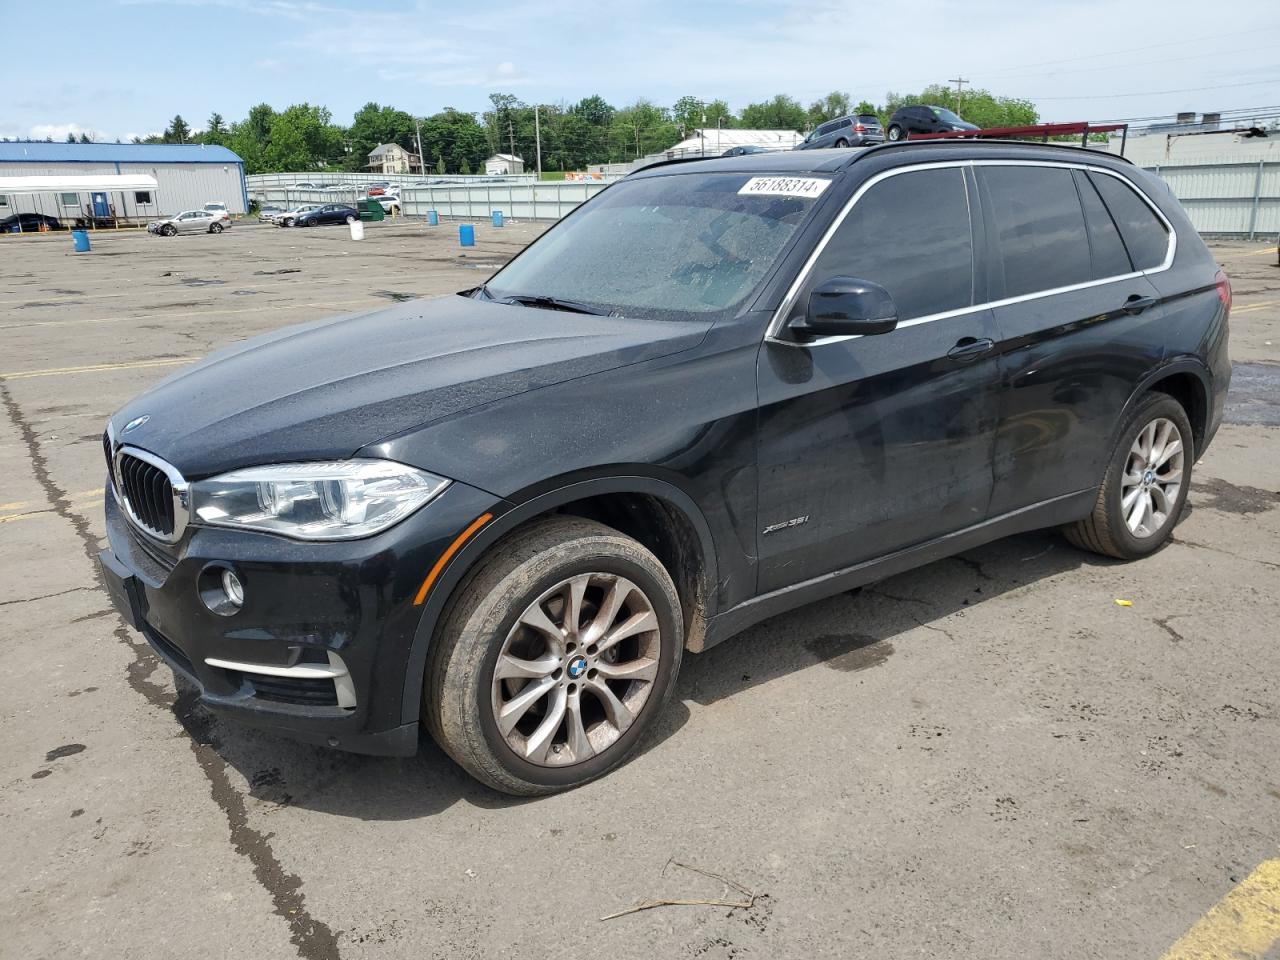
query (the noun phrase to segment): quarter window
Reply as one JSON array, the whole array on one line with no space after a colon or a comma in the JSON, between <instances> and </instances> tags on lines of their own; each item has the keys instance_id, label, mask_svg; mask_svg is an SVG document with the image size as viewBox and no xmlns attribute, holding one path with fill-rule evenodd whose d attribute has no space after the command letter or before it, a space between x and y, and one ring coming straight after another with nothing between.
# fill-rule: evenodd
<instances>
[{"instance_id":1,"label":"quarter window","mask_svg":"<svg viewBox=\"0 0 1280 960\"><path fill-rule=\"evenodd\" d=\"M1113 218L1101 200L1084 171L1077 170L1074 175L1085 213L1095 280L1124 275L1133 272L1132 264Z\"/></svg>"},{"instance_id":2,"label":"quarter window","mask_svg":"<svg viewBox=\"0 0 1280 960\"><path fill-rule=\"evenodd\" d=\"M973 254L971 230L963 172L957 167L895 174L872 186L856 203L818 259L810 276L815 284L840 276L872 281L886 288L895 300L899 318L905 320L967 307L973 303Z\"/></svg>"},{"instance_id":3,"label":"quarter window","mask_svg":"<svg viewBox=\"0 0 1280 960\"><path fill-rule=\"evenodd\" d=\"M1093 182L1117 224L1135 268L1139 270L1150 270L1162 264L1168 252L1169 238L1165 225L1145 201L1118 177L1090 172L1089 179Z\"/></svg>"},{"instance_id":4,"label":"quarter window","mask_svg":"<svg viewBox=\"0 0 1280 960\"><path fill-rule=\"evenodd\" d=\"M1094 278L1081 203L1069 169L1027 166L980 167L981 176L990 201L997 245L1004 270L1004 296L1012 297L1087 282Z\"/></svg>"}]
</instances>

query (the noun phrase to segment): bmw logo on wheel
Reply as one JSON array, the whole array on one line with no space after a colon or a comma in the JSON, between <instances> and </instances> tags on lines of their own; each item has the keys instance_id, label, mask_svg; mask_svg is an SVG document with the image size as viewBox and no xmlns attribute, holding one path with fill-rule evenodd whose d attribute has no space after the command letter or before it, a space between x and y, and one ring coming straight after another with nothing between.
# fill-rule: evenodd
<instances>
[{"instance_id":1,"label":"bmw logo on wheel","mask_svg":"<svg viewBox=\"0 0 1280 960\"><path fill-rule=\"evenodd\" d=\"M587 667L586 660L582 657L577 657L568 664L567 673L570 678L575 680L581 677L585 672Z\"/></svg>"}]
</instances>

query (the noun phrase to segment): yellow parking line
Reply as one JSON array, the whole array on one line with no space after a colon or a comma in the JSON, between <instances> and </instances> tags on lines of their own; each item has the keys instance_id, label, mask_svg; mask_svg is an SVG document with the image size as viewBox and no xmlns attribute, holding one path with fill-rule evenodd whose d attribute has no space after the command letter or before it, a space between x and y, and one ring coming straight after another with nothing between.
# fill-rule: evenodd
<instances>
[{"instance_id":1,"label":"yellow parking line","mask_svg":"<svg viewBox=\"0 0 1280 960\"><path fill-rule=\"evenodd\" d=\"M1213 907L1163 956L1161 960L1261 960L1280 940L1280 858L1262 862L1255 870Z\"/></svg>"},{"instance_id":2,"label":"yellow parking line","mask_svg":"<svg viewBox=\"0 0 1280 960\"><path fill-rule=\"evenodd\" d=\"M0 503L0 512L19 510L46 502L40 501L25 500ZM100 487L94 489L73 493L67 495L70 502L75 502L82 498L91 498L103 496L104 490Z\"/></svg>"},{"instance_id":3,"label":"yellow parking line","mask_svg":"<svg viewBox=\"0 0 1280 960\"><path fill-rule=\"evenodd\" d=\"M1241 313L1253 311L1278 304L1280 304L1280 299L1276 299L1254 303L1250 303L1243 306L1233 308L1233 313Z\"/></svg>"},{"instance_id":4,"label":"yellow parking line","mask_svg":"<svg viewBox=\"0 0 1280 960\"><path fill-rule=\"evenodd\" d=\"M188 364L198 359L194 357L184 357L180 358L167 358L117 363L99 364L37 370L4 372L0 373L0 380L16 380L43 377L130 369Z\"/></svg>"},{"instance_id":5,"label":"yellow parking line","mask_svg":"<svg viewBox=\"0 0 1280 960\"><path fill-rule=\"evenodd\" d=\"M34 321L26 323L0 324L0 329L23 329L35 327L109 323L131 321L161 320L218 315L227 315L313 308L326 309L330 307L346 306L367 303L372 299L381 299L371 295L357 299L335 301L276 304L253 307L218 309L182 312L169 312L156 314L62 320Z\"/></svg>"},{"instance_id":6,"label":"yellow parking line","mask_svg":"<svg viewBox=\"0 0 1280 960\"><path fill-rule=\"evenodd\" d=\"M0 524L29 519L50 514L53 510L52 506L41 509L8 514L0 514ZM89 497L79 501L75 505L79 507L94 506L101 503L104 498L104 494L100 493L94 497Z\"/></svg>"},{"instance_id":7,"label":"yellow parking line","mask_svg":"<svg viewBox=\"0 0 1280 960\"><path fill-rule=\"evenodd\" d=\"M1245 253L1245 255L1251 256L1268 255L1277 253L1277 249L1270 247L1266 247L1266 248Z\"/></svg>"}]
</instances>

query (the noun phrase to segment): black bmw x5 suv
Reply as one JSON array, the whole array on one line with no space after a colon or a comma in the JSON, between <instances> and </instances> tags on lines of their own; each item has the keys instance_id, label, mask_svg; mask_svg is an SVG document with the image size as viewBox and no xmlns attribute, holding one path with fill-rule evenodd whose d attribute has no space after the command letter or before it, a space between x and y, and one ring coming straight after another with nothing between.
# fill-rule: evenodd
<instances>
[{"instance_id":1,"label":"black bmw x5 suv","mask_svg":"<svg viewBox=\"0 0 1280 960\"><path fill-rule=\"evenodd\" d=\"M423 725L461 766L499 790L530 795L574 786L606 773L636 749L671 694L684 651L700 652L770 615L1019 531L1059 525L1078 547L1136 560L1166 543L1186 499L1192 467L1218 429L1228 382L1229 285L1165 185L1119 158L1073 148L969 142L765 154L650 167L610 187L560 221L479 289L286 329L229 347L153 388L112 417L104 438L109 469L104 577L120 610L214 711L310 741L368 753L413 754Z\"/></svg>"}]
</instances>

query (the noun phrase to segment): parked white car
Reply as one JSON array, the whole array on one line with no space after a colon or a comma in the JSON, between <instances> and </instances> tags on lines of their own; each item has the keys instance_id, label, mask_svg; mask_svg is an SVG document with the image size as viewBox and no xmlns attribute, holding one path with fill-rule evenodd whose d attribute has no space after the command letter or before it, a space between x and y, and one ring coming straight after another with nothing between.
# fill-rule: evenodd
<instances>
[{"instance_id":1,"label":"parked white car","mask_svg":"<svg viewBox=\"0 0 1280 960\"><path fill-rule=\"evenodd\" d=\"M232 221L231 215L225 203L219 202L207 202L203 209L224 222L224 226L230 226Z\"/></svg>"},{"instance_id":2,"label":"parked white car","mask_svg":"<svg viewBox=\"0 0 1280 960\"><path fill-rule=\"evenodd\" d=\"M369 198L379 202L386 214L398 216L402 209L401 200L398 194L387 194Z\"/></svg>"},{"instance_id":3,"label":"parked white car","mask_svg":"<svg viewBox=\"0 0 1280 960\"><path fill-rule=\"evenodd\" d=\"M264 204L259 206L258 220L264 222L273 221L276 216L287 212L285 208L277 204Z\"/></svg>"},{"instance_id":4,"label":"parked white car","mask_svg":"<svg viewBox=\"0 0 1280 960\"><path fill-rule=\"evenodd\" d=\"M301 214L314 210L319 209L322 204L313 204L300 205L290 210L283 211L279 214L273 217L271 222L278 226L287 227L292 226L295 219Z\"/></svg>"}]
</instances>

